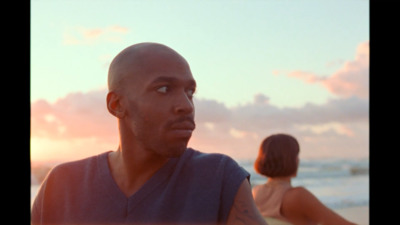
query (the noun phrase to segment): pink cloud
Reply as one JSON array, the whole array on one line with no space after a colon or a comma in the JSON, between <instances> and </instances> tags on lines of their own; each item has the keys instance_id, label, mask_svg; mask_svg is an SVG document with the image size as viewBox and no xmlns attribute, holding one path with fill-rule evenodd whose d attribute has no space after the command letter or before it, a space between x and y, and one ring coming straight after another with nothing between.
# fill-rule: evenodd
<instances>
[{"instance_id":1,"label":"pink cloud","mask_svg":"<svg viewBox=\"0 0 400 225\"><path fill-rule=\"evenodd\" d=\"M365 99L369 99L369 41L362 43L357 47L355 58L354 60L345 62L343 66L337 71L330 76L326 77L317 76L315 73L302 71L294 71L287 74L287 76L295 78L300 79L308 83L315 84L313 83L319 84L323 86L329 91L334 94L343 97L347 97L356 96ZM275 74L279 73L276 70L274 73Z\"/></svg>"},{"instance_id":2,"label":"pink cloud","mask_svg":"<svg viewBox=\"0 0 400 225\"><path fill-rule=\"evenodd\" d=\"M64 38L63 43L67 45L80 45L93 44L99 42L118 42L122 41L122 35L125 35L129 30L128 28L117 25L101 28L87 28L82 26L69 28L68 30L64 32Z\"/></svg>"},{"instance_id":3,"label":"pink cloud","mask_svg":"<svg viewBox=\"0 0 400 225\"><path fill-rule=\"evenodd\" d=\"M319 82L324 79L322 79L314 74L314 73L302 71L293 71L288 74L289 77L297 78L303 80L308 83L312 83Z\"/></svg>"},{"instance_id":4,"label":"pink cloud","mask_svg":"<svg viewBox=\"0 0 400 225\"><path fill-rule=\"evenodd\" d=\"M302 145L302 157L316 157L323 156L319 149L324 149L324 154L338 157L352 154L360 156L368 156L368 115L369 101L357 97L333 99L323 104L307 104L302 107L290 108L292 107L279 108L269 103L269 97L261 94L256 94L252 102L229 108L224 104L213 100L195 98L196 120L196 129L190 141L189 146L205 152L218 152L227 154L237 158L255 158L260 142L268 135L280 132L289 133L295 136ZM77 159L81 156L87 156L114 149L118 144L118 137L117 120L106 110L106 88L83 93L79 92L69 94L53 103L42 100L33 102L31 106L31 131L33 155L38 152L49 157L56 157L57 153L69 158L64 160Z\"/></svg>"},{"instance_id":5,"label":"pink cloud","mask_svg":"<svg viewBox=\"0 0 400 225\"><path fill-rule=\"evenodd\" d=\"M355 60L346 62L343 67L331 76L323 81L323 85L329 90L334 93L340 96L348 97L354 95L363 98L369 98L369 42L366 42L359 45L356 52Z\"/></svg>"},{"instance_id":6,"label":"pink cloud","mask_svg":"<svg viewBox=\"0 0 400 225\"><path fill-rule=\"evenodd\" d=\"M117 25L115 25L110 27L109 28L109 29L115 32L122 33L126 33L130 30L128 28Z\"/></svg>"},{"instance_id":7,"label":"pink cloud","mask_svg":"<svg viewBox=\"0 0 400 225\"><path fill-rule=\"evenodd\" d=\"M31 117L32 137L46 137L56 139L81 138L90 138L94 137L102 141L115 140L117 133L117 127L115 118L109 114L106 108L106 104L105 100L106 92L105 90L96 90L85 93L72 93L63 98L59 99L55 103L51 104L43 100L36 101L31 106Z\"/></svg>"},{"instance_id":8,"label":"pink cloud","mask_svg":"<svg viewBox=\"0 0 400 225\"><path fill-rule=\"evenodd\" d=\"M93 38L97 38L98 37L103 33L104 33L104 30L100 29L86 29L82 30L82 32L84 37L89 39Z\"/></svg>"}]
</instances>

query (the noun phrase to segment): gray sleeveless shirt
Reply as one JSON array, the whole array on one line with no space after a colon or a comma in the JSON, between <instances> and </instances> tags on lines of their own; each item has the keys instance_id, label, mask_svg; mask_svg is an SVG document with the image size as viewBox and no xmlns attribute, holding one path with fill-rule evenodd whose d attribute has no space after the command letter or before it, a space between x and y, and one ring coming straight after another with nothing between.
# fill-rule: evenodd
<instances>
[{"instance_id":1,"label":"gray sleeveless shirt","mask_svg":"<svg viewBox=\"0 0 400 225\"><path fill-rule=\"evenodd\" d=\"M188 148L180 158L172 158L159 170L132 196L126 197L119 188L112 177L108 163L108 152L81 160L62 164L52 169L41 186L32 208L32 224L214 224L226 222L238 188L245 178L249 179L250 174L228 156L220 154L207 154Z\"/></svg>"}]
</instances>

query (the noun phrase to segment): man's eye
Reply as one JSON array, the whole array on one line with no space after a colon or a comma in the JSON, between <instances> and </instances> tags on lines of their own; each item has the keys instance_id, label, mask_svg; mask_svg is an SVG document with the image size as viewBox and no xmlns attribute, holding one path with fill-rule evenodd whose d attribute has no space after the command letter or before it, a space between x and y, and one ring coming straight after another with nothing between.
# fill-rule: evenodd
<instances>
[{"instance_id":1,"label":"man's eye","mask_svg":"<svg viewBox=\"0 0 400 225\"><path fill-rule=\"evenodd\" d=\"M168 87L167 86L163 86L159 88L158 87L157 92L162 93L164 94L168 92Z\"/></svg>"},{"instance_id":2,"label":"man's eye","mask_svg":"<svg viewBox=\"0 0 400 225\"><path fill-rule=\"evenodd\" d=\"M188 92L187 93L189 97L193 97L195 93L195 89L190 89L186 91Z\"/></svg>"}]
</instances>

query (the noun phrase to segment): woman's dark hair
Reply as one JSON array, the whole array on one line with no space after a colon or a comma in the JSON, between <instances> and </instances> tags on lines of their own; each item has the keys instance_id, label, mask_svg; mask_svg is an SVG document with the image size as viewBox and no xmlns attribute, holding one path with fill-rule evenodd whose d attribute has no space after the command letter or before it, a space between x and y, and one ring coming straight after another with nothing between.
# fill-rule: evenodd
<instances>
[{"instance_id":1,"label":"woman's dark hair","mask_svg":"<svg viewBox=\"0 0 400 225\"><path fill-rule=\"evenodd\" d=\"M254 167L257 172L268 177L283 177L293 175L297 172L297 159L300 149L299 145L296 139L290 135L284 134L274 134L264 139L260 146L258 156L254 164Z\"/></svg>"}]
</instances>

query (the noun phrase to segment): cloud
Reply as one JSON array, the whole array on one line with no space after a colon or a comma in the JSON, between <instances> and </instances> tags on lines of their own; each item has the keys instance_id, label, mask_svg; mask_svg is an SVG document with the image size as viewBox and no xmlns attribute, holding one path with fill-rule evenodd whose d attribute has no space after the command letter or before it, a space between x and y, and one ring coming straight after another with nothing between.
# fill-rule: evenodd
<instances>
[{"instance_id":1,"label":"cloud","mask_svg":"<svg viewBox=\"0 0 400 225\"><path fill-rule=\"evenodd\" d=\"M197 129L191 141L192 146L196 147L205 152L222 152L238 158L255 158L260 143L267 136L276 133L288 133L293 135L299 140L302 150L302 156L307 158L316 157L368 157L369 119L369 101L357 97L332 99L323 104L307 104L302 107L293 107L279 108L265 101L269 97L259 94L254 97L253 102L229 108L222 104L217 108L213 107L215 103L209 100L197 100L202 106L196 105ZM210 122L200 119L205 117L200 113L208 111L207 117L212 117L212 113L216 114L218 118L224 118L219 122ZM199 113L199 107L203 108ZM225 113L226 117L222 117Z\"/></svg>"},{"instance_id":2,"label":"cloud","mask_svg":"<svg viewBox=\"0 0 400 225\"><path fill-rule=\"evenodd\" d=\"M55 103L51 104L44 100L35 101L31 106L31 117L32 137L45 137L53 139L86 138L95 138L102 141L114 140L117 135L116 122L115 118L109 114L106 108L106 104L105 100L106 94L105 88L100 90L96 90L85 93L78 92L69 94L63 98L57 100Z\"/></svg>"},{"instance_id":3,"label":"cloud","mask_svg":"<svg viewBox=\"0 0 400 225\"><path fill-rule=\"evenodd\" d=\"M260 143L265 137L274 133L288 133L293 135L299 140L302 150L302 157L341 157L345 156L364 157L368 156L369 130L368 117L369 101L358 97L332 99L323 104L307 104L302 107L293 107L279 108L269 103L269 97L258 93L252 102L234 107L228 107L224 104L210 99L195 99L196 117L197 126L189 145L204 152L221 152L237 158L255 158ZM53 103L42 100L34 101L31 106L31 127L32 149L45 155L52 156L57 156L56 151L73 151L64 154L73 157L73 152L81 156L87 156L113 149L118 145L118 136L117 121L107 110L105 101L107 89L100 89L84 93L78 92L69 94ZM48 155L42 151L49 151ZM62 145L58 149L57 145Z\"/></svg>"},{"instance_id":4,"label":"cloud","mask_svg":"<svg viewBox=\"0 0 400 225\"><path fill-rule=\"evenodd\" d=\"M312 72L300 71L293 71L288 74L288 77L291 77L300 79L308 83L313 83L320 82L326 79L317 76L313 73Z\"/></svg>"},{"instance_id":5,"label":"cloud","mask_svg":"<svg viewBox=\"0 0 400 225\"><path fill-rule=\"evenodd\" d=\"M130 30L128 28L116 25L109 27L112 31L120 33L126 33Z\"/></svg>"},{"instance_id":6,"label":"cloud","mask_svg":"<svg viewBox=\"0 0 400 225\"><path fill-rule=\"evenodd\" d=\"M354 60L345 62L341 68L334 73L327 77L322 77L315 74L311 72L301 71L293 71L288 73L287 76L299 79L311 84L318 84L324 86L327 90L336 95L342 97L347 97L356 96L360 98L367 99L369 98L369 41L361 43L357 48ZM279 71L274 71L274 74L279 74Z\"/></svg>"},{"instance_id":7,"label":"cloud","mask_svg":"<svg viewBox=\"0 0 400 225\"><path fill-rule=\"evenodd\" d=\"M309 124L303 125L297 125L297 128L300 130L309 130L313 133L320 134L331 131L333 131L338 134L342 134L350 137L354 136L354 132L345 125L340 123L334 122L329 122L331 123L326 123L315 125L307 125Z\"/></svg>"},{"instance_id":8,"label":"cloud","mask_svg":"<svg viewBox=\"0 0 400 225\"><path fill-rule=\"evenodd\" d=\"M63 44L68 45L86 45L93 44L101 42L117 42L115 43L121 42L123 35L129 32L129 29L125 27L116 25L103 28L88 28L80 26L75 27L71 27L66 30L63 35L64 35Z\"/></svg>"},{"instance_id":9,"label":"cloud","mask_svg":"<svg viewBox=\"0 0 400 225\"><path fill-rule=\"evenodd\" d=\"M355 60L351 61L345 63L343 67L329 78L323 81L323 85L327 88L332 92L338 95L348 97L354 95L363 98L369 98L369 42L366 42L359 45L357 49L356 56Z\"/></svg>"}]
</instances>

